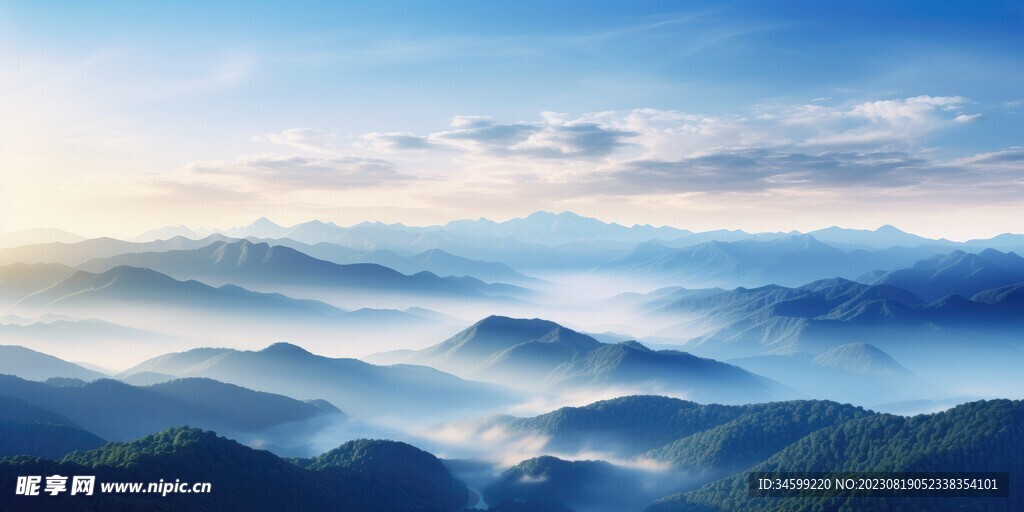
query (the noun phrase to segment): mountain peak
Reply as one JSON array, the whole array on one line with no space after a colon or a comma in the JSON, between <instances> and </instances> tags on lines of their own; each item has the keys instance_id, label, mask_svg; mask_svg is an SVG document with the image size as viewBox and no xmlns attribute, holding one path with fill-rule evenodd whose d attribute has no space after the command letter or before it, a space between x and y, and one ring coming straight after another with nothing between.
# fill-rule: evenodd
<instances>
[{"instance_id":1,"label":"mountain peak","mask_svg":"<svg viewBox=\"0 0 1024 512\"><path fill-rule=\"evenodd\" d=\"M306 350L296 345L286 342L277 342L257 352L259 353L268 355L293 357L298 356L312 356L313 354Z\"/></svg>"},{"instance_id":2,"label":"mountain peak","mask_svg":"<svg viewBox=\"0 0 1024 512\"><path fill-rule=\"evenodd\" d=\"M250 224L249 227L261 227L259 228L272 227L279 228L281 226L273 222L266 217L265 216L261 216Z\"/></svg>"},{"instance_id":3,"label":"mountain peak","mask_svg":"<svg viewBox=\"0 0 1024 512\"><path fill-rule=\"evenodd\" d=\"M835 347L815 357L812 362L817 365L845 370L861 374L867 374L892 377L905 375L909 375L910 371L884 352L873 345L863 342L854 342Z\"/></svg>"},{"instance_id":4,"label":"mountain peak","mask_svg":"<svg viewBox=\"0 0 1024 512\"><path fill-rule=\"evenodd\" d=\"M881 233L902 234L907 234L903 231L890 224L884 224L875 230L876 233Z\"/></svg>"}]
</instances>

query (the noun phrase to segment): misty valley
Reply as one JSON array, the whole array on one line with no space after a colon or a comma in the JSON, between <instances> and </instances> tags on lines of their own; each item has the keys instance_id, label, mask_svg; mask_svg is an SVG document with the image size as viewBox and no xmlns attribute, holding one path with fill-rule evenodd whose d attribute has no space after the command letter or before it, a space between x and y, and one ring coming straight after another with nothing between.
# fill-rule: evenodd
<instances>
[{"instance_id":1,"label":"misty valley","mask_svg":"<svg viewBox=\"0 0 1024 512\"><path fill-rule=\"evenodd\" d=\"M830 228L809 232L689 231L681 228L609 223L568 212L541 212L501 223L481 218L423 227L369 221L349 226L313 221L286 227L264 219L226 230L163 227L130 239L86 238L58 230L29 230L0 237L0 481L13 482L21 475L96 475L98 480L211 482L214 492L204 495L0 496L1 510L38 510L41 501L56 510L292 510L562 512L628 512L1024 510L1024 257L1024 235L1010 234L961 242L921 237L887 225L875 230ZM758 497L747 491L751 472L1009 472L1009 498Z\"/></svg>"}]
</instances>

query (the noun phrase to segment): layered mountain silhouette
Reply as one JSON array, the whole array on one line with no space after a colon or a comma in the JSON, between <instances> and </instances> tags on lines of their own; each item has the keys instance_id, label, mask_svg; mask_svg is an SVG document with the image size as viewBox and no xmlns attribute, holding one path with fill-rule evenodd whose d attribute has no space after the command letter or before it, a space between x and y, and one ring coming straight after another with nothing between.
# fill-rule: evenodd
<instances>
[{"instance_id":1,"label":"layered mountain silhouette","mask_svg":"<svg viewBox=\"0 0 1024 512\"><path fill-rule=\"evenodd\" d=\"M113 351L120 351L127 354L139 353L151 355L154 349L165 351L181 345L183 339L138 328L129 327L98 319L61 319L63 315L42 314L42 320L0 324L0 343L8 343L60 354L65 358L76 360L92 360L106 364L106 355ZM23 376L17 371L18 367L12 367L7 373ZM86 377L79 377L88 380L93 380Z\"/></svg>"},{"instance_id":2,"label":"layered mountain silhouette","mask_svg":"<svg viewBox=\"0 0 1024 512\"><path fill-rule=\"evenodd\" d=\"M145 267L179 279L193 279L216 285L231 284L267 291L308 288L324 288L338 290L360 290L391 291L412 294L438 294L471 298L482 298L502 294L521 295L527 293L523 289L508 285L488 284L473 278L461 277L440 277L426 271L409 276L381 265L369 263L341 265L314 258L292 248L244 240L232 242L218 242L196 249L160 252L132 253L91 261L81 265L83 269L102 272L121 266Z\"/></svg>"},{"instance_id":3,"label":"layered mountain silhouette","mask_svg":"<svg viewBox=\"0 0 1024 512\"><path fill-rule=\"evenodd\" d=\"M0 267L0 311L5 310L26 295L51 286L64 280L75 272L73 268L58 264L36 264L15 263Z\"/></svg>"},{"instance_id":4,"label":"layered mountain silhouette","mask_svg":"<svg viewBox=\"0 0 1024 512\"><path fill-rule=\"evenodd\" d=\"M151 305L174 309L203 309L207 311L244 312L266 312L277 311L281 313L336 316L343 312L320 302L295 300L278 294L267 294L252 292L230 284L217 288L192 280L183 282L151 269L126 266L118 266L101 273L78 271L66 279L52 286L27 295L10 308L13 312L67 311L88 310L115 307L126 304Z\"/></svg>"},{"instance_id":5,"label":"layered mountain silhouette","mask_svg":"<svg viewBox=\"0 0 1024 512\"><path fill-rule=\"evenodd\" d=\"M27 295L11 306L10 311L28 316L49 313L57 313L115 321L133 317L137 324L147 327L182 328L173 333L191 335L197 331L188 326L217 325L222 321L234 326L243 321L248 326L262 325L271 333L284 336L319 328L342 327L360 328L385 322L390 326L423 327L435 323L425 316L398 311L369 309L346 311L318 301L294 299L281 294L255 292L230 284L215 287L193 280L181 281L151 269L125 266L118 266L101 273L78 271L58 283ZM174 315L191 319L193 323L183 323L177 326L146 318Z\"/></svg>"},{"instance_id":6,"label":"layered mountain silhouette","mask_svg":"<svg viewBox=\"0 0 1024 512\"><path fill-rule=\"evenodd\" d=\"M866 285L842 279L829 279L814 282L797 288L771 286L687 294L674 301L661 298L654 304L659 312L670 315L697 315L700 319L675 326L676 331L706 331L685 345L690 350L715 357L730 358L772 354L781 355L802 352L818 355L839 345L866 339L872 340L871 344L891 354L896 351L905 356L915 352L908 343L915 336L945 337L944 332L976 327L989 330L990 338L1001 329L1014 331L1024 326L1018 310L997 293L991 296L992 302L973 301L955 296L927 304L909 291L889 284Z\"/></svg>"},{"instance_id":7,"label":"layered mountain silhouette","mask_svg":"<svg viewBox=\"0 0 1024 512\"><path fill-rule=\"evenodd\" d=\"M153 372L181 377L206 377L247 387L303 399L323 398L356 417L425 417L494 408L508 403L518 395L500 386L469 381L423 366L405 365L377 366L354 359L321 357L289 343L277 343L259 351L202 348L156 357L122 373L121 378L144 372Z\"/></svg>"},{"instance_id":8,"label":"layered mountain silhouette","mask_svg":"<svg viewBox=\"0 0 1024 512\"><path fill-rule=\"evenodd\" d=\"M557 392L569 389L616 386L637 387L657 387L668 392L682 393L702 400L737 401L764 399L785 391L774 386L772 382L730 365L676 351L653 351L636 342L606 344L550 321L490 316L443 342L405 356L404 362L428 365L469 378L494 382L504 382L530 389L542 389Z\"/></svg>"},{"instance_id":9,"label":"layered mountain silhouette","mask_svg":"<svg viewBox=\"0 0 1024 512\"><path fill-rule=\"evenodd\" d=\"M72 243L45 243L0 249L0 264L4 265L19 262L28 264L47 263L56 263L71 266L76 266L93 259L110 257L126 253L145 252L155 252L175 250L184 250L204 247L218 241L229 240L224 235L215 234L201 239L194 239L181 236L176 236L168 239L148 242L130 242L107 237L84 240Z\"/></svg>"},{"instance_id":10,"label":"layered mountain silhouette","mask_svg":"<svg viewBox=\"0 0 1024 512\"><path fill-rule=\"evenodd\" d=\"M328 244L345 248L340 252L354 251L365 253L370 251L387 250L402 254L416 254L439 249L451 254L470 259L504 263L518 270L534 268L587 268L620 256L631 244L624 242L572 238L551 245L523 240L489 230L492 234L485 234L470 228L449 230L442 226L416 227L376 222L365 222L349 227L342 227L329 222L312 221L287 228L262 222L258 229L238 228L226 231L231 237L281 240L285 238L308 245ZM489 227L491 221L467 221Z\"/></svg>"},{"instance_id":11,"label":"layered mountain silhouette","mask_svg":"<svg viewBox=\"0 0 1024 512\"><path fill-rule=\"evenodd\" d=\"M220 430L244 438L255 438L255 434L264 433L273 427L290 424L299 432L303 430L301 424L325 415L339 416L340 412L278 395L256 391L209 379L181 379L145 387L137 387L109 379L102 379L76 386L65 386L29 381L10 376L0 376L0 393L51 411L69 419L86 430L109 440L125 440L180 424L191 424Z\"/></svg>"},{"instance_id":12,"label":"layered mountain silhouette","mask_svg":"<svg viewBox=\"0 0 1024 512\"><path fill-rule=\"evenodd\" d=\"M360 252L332 244L324 243L302 247L281 240L280 244L292 247L314 257L339 264L371 263L384 266L408 275L414 275L425 271L439 276L472 277L488 283L504 283L525 285L542 283L542 281L525 276L503 263L474 260L455 255L439 249L433 249L414 254L406 255L387 249Z\"/></svg>"},{"instance_id":13,"label":"layered mountain silhouette","mask_svg":"<svg viewBox=\"0 0 1024 512\"><path fill-rule=\"evenodd\" d=\"M815 397L857 403L878 403L878 397L885 397L890 401L917 396L930 388L929 383L873 345L862 342L854 342L837 346L816 356L805 353L756 356L729 360L730 363L771 378Z\"/></svg>"},{"instance_id":14,"label":"layered mountain silhouette","mask_svg":"<svg viewBox=\"0 0 1024 512\"><path fill-rule=\"evenodd\" d=\"M356 263L346 259L363 254L364 262L390 263L409 271L426 270L445 275L471 275L487 281L515 282L507 271L494 266L477 260L506 264L518 269L583 269L604 264L623 257L638 244L653 242L674 249L694 248L704 243L773 242L806 235L855 255L832 265L843 273L792 276L794 281L762 281L771 276L770 267L763 270L747 269L748 277L763 280L738 283L749 286L772 283L792 285L824 277L852 277L876 269L888 269L939 253L945 253L958 248L972 253L988 247L1005 251L1024 250L1024 235L1005 234L989 239L957 243L912 235L887 224L873 231L833 227L806 233L748 233L738 230L720 230L697 233L670 227L655 227L647 225L622 226L570 213L535 212L529 216L498 222L485 219L452 221L444 225L420 227L367 221L346 228L330 222L313 221L285 228L262 217L253 223L207 236L209 230L193 230L181 225L154 230L129 242L106 238L82 240L74 236L21 237L0 251L0 264L16 262L78 265L87 261L127 253L194 249L222 241L235 241L248 238L288 246L334 263ZM426 260L422 253L437 250L453 255L441 262ZM472 268L461 272L449 266L464 257ZM899 253L914 253L911 260ZM394 256L374 251L392 251ZM611 264L621 268L622 261ZM650 265L634 262L641 267Z\"/></svg>"},{"instance_id":15,"label":"layered mountain silhouette","mask_svg":"<svg viewBox=\"0 0 1024 512\"><path fill-rule=\"evenodd\" d=\"M0 345L0 375L13 375L27 380L44 381L51 378L60 377L79 379L89 381L106 377L106 375L63 360L56 357L38 352L19 346Z\"/></svg>"},{"instance_id":16,"label":"layered mountain silhouette","mask_svg":"<svg viewBox=\"0 0 1024 512\"><path fill-rule=\"evenodd\" d=\"M0 508L11 511L48 509L76 511L97 510L154 510L181 511L270 510L303 512L313 510L357 510L371 512L445 512L457 509L468 501L466 487L453 478L436 458L411 446L398 443L362 440L346 444L305 467L262 450L256 450L200 429L181 427L167 430L130 442L109 444L98 449L72 453L59 460L18 457L0 462L0 477L14 481L18 475L95 475L97 489L92 497L72 496L67 492L53 496L17 496L13 492L0 495ZM212 484L209 492L183 494L99 493L100 482L158 482L162 481L205 482Z\"/></svg>"},{"instance_id":17,"label":"layered mountain silhouette","mask_svg":"<svg viewBox=\"0 0 1024 512\"><path fill-rule=\"evenodd\" d=\"M873 249L883 249L891 247L905 247L909 248L923 246L951 246L956 244L944 239L930 239L905 232L891 225L884 225L874 230L846 229L834 226L806 233L823 242L839 246L868 248Z\"/></svg>"},{"instance_id":18,"label":"layered mountain silhouette","mask_svg":"<svg viewBox=\"0 0 1024 512\"><path fill-rule=\"evenodd\" d=\"M530 244L559 245L566 243L597 240L620 242L640 242L655 239L671 240L689 235L690 231L669 227L655 227L648 225L636 225L629 227L582 216L567 211L556 214L551 212L539 211L524 217L498 222L482 218L474 220L456 220L440 226L414 227L397 224L385 224L377 222L365 222L349 227L342 227L330 222L313 221L289 227L278 226L265 218L259 219L249 226L234 228L224 233L230 237L287 238L306 243L332 242L351 247L361 247L350 242L358 239L360 233L369 231L462 237L507 238ZM387 237L379 234L379 238Z\"/></svg>"},{"instance_id":19,"label":"layered mountain silhouette","mask_svg":"<svg viewBox=\"0 0 1024 512\"><path fill-rule=\"evenodd\" d=\"M986 290L1020 284L1024 284L1024 259L1012 252L1003 253L993 249L986 249L976 254L957 251L916 262L912 267L893 270L883 274L874 281L875 284L888 284L905 289L927 301L937 300L952 295L969 297Z\"/></svg>"},{"instance_id":20,"label":"layered mountain silhouette","mask_svg":"<svg viewBox=\"0 0 1024 512\"><path fill-rule=\"evenodd\" d=\"M901 266L935 254L936 250L930 247L905 248L897 247L871 251L861 250L845 252L810 235L789 235L783 237L765 240L757 239L745 239L729 242L715 240L683 248L674 248L659 242L650 242L637 245L628 255L597 267L598 272L627 277L646 282L656 282L695 286L755 286L773 284L792 286L823 278L837 277L854 278L875 269Z\"/></svg>"},{"instance_id":21,"label":"layered mountain silhouette","mask_svg":"<svg viewBox=\"0 0 1024 512\"><path fill-rule=\"evenodd\" d=\"M59 458L73 451L93 449L103 445L106 441L91 433L86 431L64 416L16 398L0 395L0 458L16 455Z\"/></svg>"}]
</instances>

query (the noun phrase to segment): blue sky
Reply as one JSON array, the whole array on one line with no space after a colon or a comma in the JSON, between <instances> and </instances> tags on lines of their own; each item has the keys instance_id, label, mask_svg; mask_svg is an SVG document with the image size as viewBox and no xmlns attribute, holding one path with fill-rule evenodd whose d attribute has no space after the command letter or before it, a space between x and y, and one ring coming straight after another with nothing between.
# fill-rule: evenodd
<instances>
[{"instance_id":1,"label":"blue sky","mask_svg":"<svg viewBox=\"0 0 1024 512\"><path fill-rule=\"evenodd\" d=\"M285 223L318 218L351 223L365 218L421 223L480 216L506 218L541 209L567 209L622 222L671 223L685 228L808 229L836 224L865 228L890 223L927 234L964 238L1015 230L1006 213L1021 212L1024 93L1024 7L1017 2L425 2L166 4L131 2L8 2L0 7L0 57L10 64L0 75L4 124L1 232L43 224L85 232L132 232L162 224L232 225L263 214Z\"/></svg>"}]
</instances>

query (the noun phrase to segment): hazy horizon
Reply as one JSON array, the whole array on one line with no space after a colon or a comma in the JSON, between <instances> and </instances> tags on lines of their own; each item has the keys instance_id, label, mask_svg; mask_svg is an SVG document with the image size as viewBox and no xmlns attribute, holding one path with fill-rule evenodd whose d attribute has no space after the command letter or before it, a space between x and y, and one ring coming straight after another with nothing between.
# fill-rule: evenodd
<instances>
[{"instance_id":1,"label":"hazy horizon","mask_svg":"<svg viewBox=\"0 0 1024 512\"><path fill-rule=\"evenodd\" d=\"M288 228L312 222L321 222L325 224L334 224L341 228L350 228L365 223L399 224L406 227L419 228L442 227L448 223L469 220L473 221L484 220L500 223L523 219L537 213L547 213L558 215L565 213L575 214L585 218L598 220L607 224L618 224L625 227L648 226L656 228L667 227L699 233L722 230L731 231L742 231L752 234L768 234L797 232L805 234L824 229L835 228L851 230L876 231L885 227L893 227L906 233L936 240L944 239L953 242L964 242L972 240L989 238L1003 234L1022 234L1024 230L994 232L978 231L985 234L966 235L959 237L947 236L913 231L891 222L874 225L846 225L823 223L812 223L806 228L782 226L759 230L730 225L699 229L683 224L661 224L649 222L625 222L599 214L592 216L569 210L545 210L541 209L503 217L454 217L435 222L421 222L417 220L398 220L366 217L359 220L344 221L323 217L311 217L289 222L278 222L275 218L265 215L261 215L241 224L221 224L205 223L196 225L178 224L157 225L138 231L124 232L90 230L79 232L64 227L51 225L39 225L1 232L0 235L36 231L57 230L88 239L106 237L128 240L153 232L167 228L185 227L204 237L211 233L222 233L235 229L244 228L264 219L284 228Z\"/></svg>"}]
</instances>

